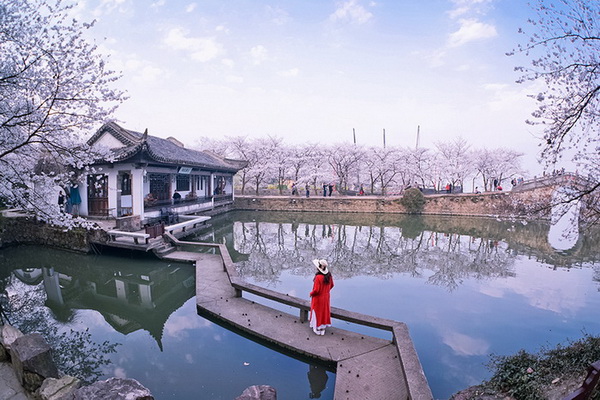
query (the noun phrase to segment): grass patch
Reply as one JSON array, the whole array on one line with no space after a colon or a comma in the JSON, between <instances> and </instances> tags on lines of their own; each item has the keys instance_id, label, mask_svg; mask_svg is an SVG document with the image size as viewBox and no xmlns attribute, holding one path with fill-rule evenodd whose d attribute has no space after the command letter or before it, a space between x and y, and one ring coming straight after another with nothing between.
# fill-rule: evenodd
<instances>
[{"instance_id":1,"label":"grass patch","mask_svg":"<svg viewBox=\"0 0 600 400\"><path fill-rule=\"evenodd\" d=\"M548 393L552 392L558 377L562 381L578 381L576 388L580 386L590 364L600 360L600 338L585 334L583 338L551 349L543 347L539 352L534 354L521 350L517 354L510 356L501 356L493 355L487 367L494 372L493 377L482 386L486 388L511 396L516 399L548 399ZM597 387L591 399L600 400L600 391Z\"/></svg>"}]
</instances>

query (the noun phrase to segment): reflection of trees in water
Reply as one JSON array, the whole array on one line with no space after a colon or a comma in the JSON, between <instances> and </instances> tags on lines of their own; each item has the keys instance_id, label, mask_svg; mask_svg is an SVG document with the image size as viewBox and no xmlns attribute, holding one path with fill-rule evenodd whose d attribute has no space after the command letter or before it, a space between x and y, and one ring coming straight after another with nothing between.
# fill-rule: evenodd
<instances>
[{"instance_id":1,"label":"reflection of trees in water","mask_svg":"<svg viewBox=\"0 0 600 400\"><path fill-rule=\"evenodd\" d=\"M26 334L39 331L53 349L53 357L58 367L63 373L77 377L87 384L95 381L102 375L101 368L111 363L107 355L115 352L118 344L106 341L99 343L92 341L91 336L88 330L78 331L72 329L60 330L51 311L45 305L47 298L43 284L28 285L9 275L0 280L0 303L11 324ZM71 322L73 315L63 316L67 322Z\"/></svg>"},{"instance_id":2,"label":"reflection of trees in water","mask_svg":"<svg viewBox=\"0 0 600 400\"><path fill-rule=\"evenodd\" d=\"M455 233L445 233L429 231L411 232L409 237L403 236L403 227L367 226L357 226L342 224L318 224L252 222L234 222L234 246L238 252L249 254L249 259L239 264L239 274L262 282L275 283L283 270L302 276L310 276L314 272L310 260L314 258L325 258L332 264L335 275L342 278L367 275L385 279L397 273L404 273L413 276L427 276L428 282L453 290L467 278L484 279L510 275L515 256L509 251L506 243Z\"/></svg>"}]
</instances>

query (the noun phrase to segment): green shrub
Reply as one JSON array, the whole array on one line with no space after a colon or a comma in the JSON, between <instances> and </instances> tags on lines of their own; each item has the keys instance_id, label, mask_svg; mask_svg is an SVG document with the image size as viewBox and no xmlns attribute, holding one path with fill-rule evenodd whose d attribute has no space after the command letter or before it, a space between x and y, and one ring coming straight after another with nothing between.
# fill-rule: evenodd
<instances>
[{"instance_id":1,"label":"green shrub","mask_svg":"<svg viewBox=\"0 0 600 400\"><path fill-rule=\"evenodd\" d=\"M404 192L400 202L404 207L407 213L414 214L419 214L423 211L425 200L423 193L419 189L415 188L411 188L404 191Z\"/></svg>"},{"instance_id":2,"label":"green shrub","mask_svg":"<svg viewBox=\"0 0 600 400\"><path fill-rule=\"evenodd\" d=\"M502 393L510 395L516 399L545 399L544 390L552 385L552 380L558 377L562 379L580 378L591 364L600 360L600 338L585 334L583 338L574 342L570 342L565 346L560 344L552 349L543 348L536 354L530 354L523 350L512 356L493 356L488 366L494 374L486 385ZM600 399L600 394L597 388L592 399L596 400Z\"/></svg>"}]
</instances>

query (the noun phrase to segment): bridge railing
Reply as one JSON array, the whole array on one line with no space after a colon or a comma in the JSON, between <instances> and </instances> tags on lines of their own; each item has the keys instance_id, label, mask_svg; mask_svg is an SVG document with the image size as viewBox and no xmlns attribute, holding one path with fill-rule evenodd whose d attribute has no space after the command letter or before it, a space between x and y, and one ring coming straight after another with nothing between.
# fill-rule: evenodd
<instances>
[{"instance_id":1,"label":"bridge railing","mask_svg":"<svg viewBox=\"0 0 600 400\"><path fill-rule=\"evenodd\" d=\"M427 381L406 324L401 322L358 313L339 308L331 307L331 318L392 332L392 342L396 347L403 370L409 393L409 399L432 399L432 393ZM229 278L230 283L235 290L238 298L245 292L279 303L299 309L301 322L307 321L311 303L307 300L281 293L246 282L238 276L236 269L225 244L205 243L181 241L167 233L169 240L177 245L186 245L201 246L218 249L223 261L223 267Z\"/></svg>"}]
</instances>

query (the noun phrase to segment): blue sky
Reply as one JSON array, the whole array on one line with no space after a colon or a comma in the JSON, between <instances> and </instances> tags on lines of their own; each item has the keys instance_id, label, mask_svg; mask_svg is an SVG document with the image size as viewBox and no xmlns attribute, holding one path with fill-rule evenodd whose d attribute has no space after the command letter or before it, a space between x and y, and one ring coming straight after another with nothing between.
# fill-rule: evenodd
<instances>
[{"instance_id":1,"label":"blue sky","mask_svg":"<svg viewBox=\"0 0 600 400\"><path fill-rule=\"evenodd\" d=\"M354 128L358 144L381 145L384 128L388 145L415 146L417 126L420 126L420 144L426 147L461 136L478 148L510 147L527 153L525 165L532 175L541 173L536 160L539 130L524 123L536 105L526 96L539 91L531 84L516 84L515 66L528 63L523 59L504 55L525 39L517 32L533 14L525 2L510 0L366 0L318 1L209 0L181 1L86 0L78 2L75 12L84 20L96 19L97 23L90 33L97 42L102 52L110 55L109 65L124 75L117 85L127 90L130 97L115 116L126 128L143 131L162 137L174 136L191 146L199 136L217 138L242 135L253 137L272 135L283 137L288 143L320 143L351 142Z\"/></svg>"}]
</instances>

